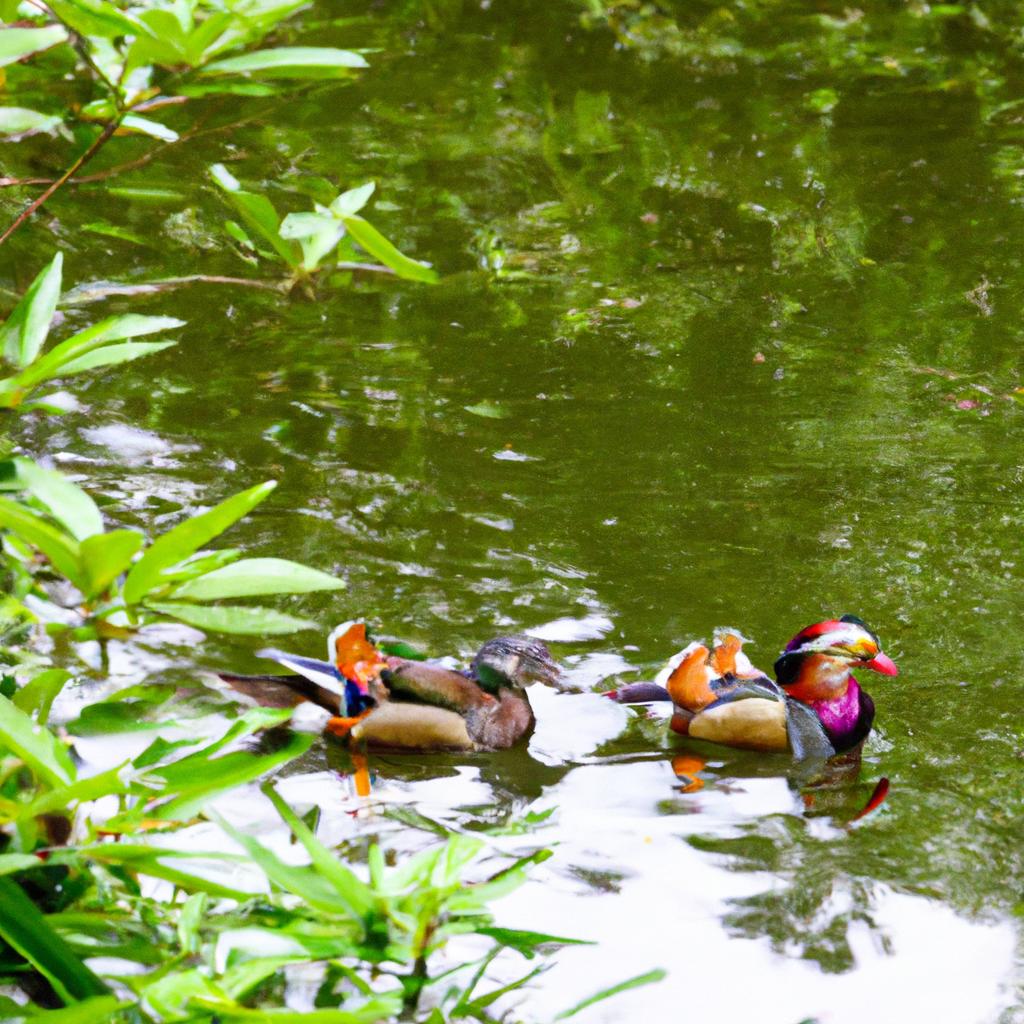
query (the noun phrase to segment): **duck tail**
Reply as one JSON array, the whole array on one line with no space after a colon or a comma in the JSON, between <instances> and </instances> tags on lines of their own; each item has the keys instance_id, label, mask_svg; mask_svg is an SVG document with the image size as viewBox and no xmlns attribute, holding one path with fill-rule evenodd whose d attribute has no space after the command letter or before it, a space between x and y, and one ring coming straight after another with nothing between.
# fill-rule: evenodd
<instances>
[{"instance_id":1,"label":"duck tail","mask_svg":"<svg viewBox=\"0 0 1024 1024\"><path fill-rule=\"evenodd\" d=\"M622 704L635 704L659 702L671 700L668 690L654 683L643 682L627 685L604 693L605 697Z\"/></svg>"}]
</instances>

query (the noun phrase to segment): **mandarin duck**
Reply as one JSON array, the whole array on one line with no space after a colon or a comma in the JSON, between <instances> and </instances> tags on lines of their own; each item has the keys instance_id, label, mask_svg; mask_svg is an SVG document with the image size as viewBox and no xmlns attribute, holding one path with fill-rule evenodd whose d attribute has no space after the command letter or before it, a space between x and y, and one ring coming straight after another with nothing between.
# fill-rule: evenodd
<instances>
[{"instance_id":1,"label":"mandarin duck","mask_svg":"<svg viewBox=\"0 0 1024 1024\"><path fill-rule=\"evenodd\" d=\"M790 641L774 665L777 683L753 666L742 651L743 637L731 629L716 632L713 650L696 641L672 658L653 683L632 684L608 693L616 701L629 704L671 700L674 708L670 726L674 732L738 748L768 751L789 751L799 760L827 758L858 746L870 732L874 716L874 703L852 674L853 668L867 668L891 677L899 674L895 663L881 651L878 637L858 617L846 615L837 620L827 620L804 628Z\"/></svg>"},{"instance_id":2,"label":"mandarin duck","mask_svg":"<svg viewBox=\"0 0 1024 1024\"><path fill-rule=\"evenodd\" d=\"M561 673L543 642L522 635L495 638L482 645L468 672L462 673L434 664L386 654L368 636L364 622L348 622L333 630L328 640L329 662L303 657L272 649L259 650L258 655L273 660L298 674L246 676L221 672L220 679L265 706L286 707L309 701L332 713L326 731L374 749L418 751L445 750L485 751L509 748L532 729L534 718L524 688L535 681L555 685Z\"/></svg>"}]
</instances>

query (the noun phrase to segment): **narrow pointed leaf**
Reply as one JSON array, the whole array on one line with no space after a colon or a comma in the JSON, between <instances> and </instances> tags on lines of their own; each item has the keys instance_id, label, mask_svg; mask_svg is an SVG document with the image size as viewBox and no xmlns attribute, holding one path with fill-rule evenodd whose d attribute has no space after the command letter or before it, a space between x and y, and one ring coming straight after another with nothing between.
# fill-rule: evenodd
<instances>
[{"instance_id":1,"label":"narrow pointed leaf","mask_svg":"<svg viewBox=\"0 0 1024 1024\"><path fill-rule=\"evenodd\" d=\"M116 1011L129 1005L121 1002L114 996L96 996L63 1008L33 1013L29 1016L13 1018L9 1024L108 1024L112 1021L118 1019Z\"/></svg>"},{"instance_id":2,"label":"narrow pointed leaf","mask_svg":"<svg viewBox=\"0 0 1024 1024\"><path fill-rule=\"evenodd\" d=\"M26 108L10 106L1 106L0 111L0 134L9 139L14 137L22 138L43 132L50 131L61 123L61 118L57 116L44 114L40 112Z\"/></svg>"},{"instance_id":3,"label":"narrow pointed leaf","mask_svg":"<svg viewBox=\"0 0 1024 1024\"><path fill-rule=\"evenodd\" d=\"M102 515L92 498L82 489L57 470L45 469L30 459L18 457L13 460L17 479L50 513L78 541L103 532Z\"/></svg>"},{"instance_id":4,"label":"narrow pointed leaf","mask_svg":"<svg viewBox=\"0 0 1024 1024\"><path fill-rule=\"evenodd\" d=\"M22 760L40 780L51 786L69 785L75 776L75 770L65 747L45 726L39 724L7 698L0 695L0 747L9 751Z\"/></svg>"},{"instance_id":5,"label":"narrow pointed leaf","mask_svg":"<svg viewBox=\"0 0 1024 1024\"><path fill-rule=\"evenodd\" d=\"M275 594L292 594L345 588L345 582L328 574L288 560L273 558L253 558L239 561L201 576L185 583L174 591L174 598L203 601Z\"/></svg>"},{"instance_id":6,"label":"narrow pointed leaf","mask_svg":"<svg viewBox=\"0 0 1024 1024\"><path fill-rule=\"evenodd\" d=\"M121 795L130 792L132 779L130 774L123 765L64 786L59 786L43 793L24 807L19 815L19 819L31 818L41 814L64 811L80 803L91 801L112 795Z\"/></svg>"},{"instance_id":7,"label":"narrow pointed leaf","mask_svg":"<svg viewBox=\"0 0 1024 1024\"><path fill-rule=\"evenodd\" d=\"M216 822L222 830L243 847L250 858L264 873L272 883L285 891L300 897L313 909L330 914L347 916L348 908L332 886L324 879L308 867L297 867L284 863L270 850L261 844L253 837L237 829L214 812L208 811L206 815Z\"/></svg>"},{"instance_id":8,"label":"narrow pointed leaf","mask_svg":"<svg viewBox=\"0 0 1024 1024\"><path fill-rule=\"evenodd\" d=\"M52 929L45 918L19 886L9 878L3 877L0 881L0 936L34 967L48 979L60 997L67 1003L110 994L107 986L87 968L63 938Z\"/></svg>"},{"instance_id":9,"label":"narrow pointed leaf","mask_svg":"<svg viewBox=\"0 0 1024 1024\"><path fill-rule=\"evenodd\" d=\"M113 38L126 35L145 35L149 32L140 20L118 8L116 4L102 0L54 0L48 5L65 23L84 36L97 36L105 38Z\"/></svg>"},{"instance_id":10,"label":"narrow pointed leaf","mask_svg":"<svg viewBox=\"0 0 1024 1024\"><path fill-rule=\"evenodd\" d=\"M15 693L11 699L15 706L27 714L34 714L38 725L45 725L54 699L71 677L70 673L63 669L51 668L39 672Z\"/></svg>"},{"instance_id":11,"label":"narrow pointed leaf","mask_svg":"<svg viewBox=\"0 0 1024 1024\"><path fill-rule=\"evenodd\" d=\"M28 544L36 548L50 560L56 570L81 589L85 590L78 543L73 537L60 531L34 512L24 506L5 498L0 498L0 527L6 528Z\"/></svg>"},{"instance_id":12,"label":"narrow pointed leaf","mask_svg":"<svg viewBox=\"0 0 1024 1024\"><path fill-rule=\"evenodd\" d=\"M61 26L53 25L39 28L5 28L0 31L0 67L16 62L28 56L64 41L67 37L67 31Z\"/></svg>"},{"instance_id":13,"label":"narrow pointed leaf","mask_svg":"<svg viewBox=\"0 0 1024 1024\"><path fill-rule=\"evenodd\" d=\"M124 598L128 604L137 603L150 591L161 585L161 572L189 557L248 513L268 496L276 486L276 481L271 480L235 495L211 509L183 522L156 540L129 572L124 589Z\"/></svg>"},{"instance_id":14,"label":"narrow pointed leaf","mask_svg":"<svg viewBox=\"0 0 1024 1024\"><path fill-rule=\"evenodd\" d=\"M77 359L72 360L60 367L58 376L65 377L105 366L115 365L134 360L176 345L177 341L166 341L164 342L129 342L105 346Z\"/></svg>"},{"instance_id":15,"label":"narrow pointed leaf","mask_svg":"<svg viewBox=\"0 0 1024 1024\"><path fill-rule=\"evenodd\" d=\"M404 255L374 227L362 217L357 215L350 216L346 215L343 220L351 238L370 254L395 271L398 276L426 283L436 283L438 275L433 269Z\"/></svg>"},{"instance_id":16,"label":"narrow pointed leaf","mask_svg":"<svg viewBox=\"0 0 1024 1024\"><path fill-rule=\"evenodd\" d=\"M316 623L263 607L213 606L196 605L183 602L164 601L160 602L147 602L146 607L162 614L167 615L203 630L244 635L277 635L318 628Z\"/></svg>"},{"instance_id":17,"label":"narrow pointed leaf","mask_svg":"<svg viewBox=\"0 0 1024 1024\"><path fill-rule=\"evenodd\" d=\"M174 142L178 140L179 136L177 132L157 121L134 114L127 114L122 118L121 127L129 131L149 136L167 142Z\"/></svg>"},{"instance_id":18,"label":"narrow pointed leaf","mask_svg":"<svg viewBox=\"0 0 1024 1024\"><path fill-rule=\"evenodd\" d=\"M375 189L375 183L371 182L342 193L330 204L330 211L338 217L355 215L364 207L371 197Z\"/></svg>"},{"instance_id":19,"label":"narrow pointed leaf","mask_svg":"<svg viewBox=\"0 0 1024 1024\"><path fill-rule=\"evenodd\" d=\"M280 77L327 77L353 69L367 68L367 62L361 55L347 50L325 47L280 47L260 50L213 62L202 69L202 74L222 74L263 73Z\"/></svg>"},{"instance_id":20,"label":"narrow pointed leaf","mask_svg":"<svg viewBox=\"0 0 1024 1024\"><path fill-rule=\"evenodd\" d=\"M14 379L20 387L30 387L64 372L64 367L96 350L112 343L182 326L184 321L169 317L127 314L109 318L62 341Z\"/></svg>"},{"instance_id":21,"label":"narrow pointed leaf","mask_svg":"<svg viewBox=\"0 0 1024 1024\"><path fill-rule=\"evenodd\" d=\"M87 537L80 545L80 558L88 586L87 594L91 597L102 594L117 577L128 568L134 555L142 546L144 538L139 532L127 528Z\"/></svg>"},{"instance_id":22,"label":"narrow pointed leaf","mask_svg":"<svg viewBox=\"0 0 1024 1024\"><path fill-rule=\"evenodd\" d=\"M293 733L283 746L269 754L259 755L246 751L236 751L217 758L208 759L183 782L179 780L175 788L177 794L170 800L146 811L148 816L168 820L185 820L192 817L218 796L257 779L305 753L316 739L309 733Z\"/></svg>"},{"instance_id":23,"label":"narrow pointed leaf","mask_svg":"<svg viewBox=\"0 0 1024 1024\"><path fill-rule=\"evenodd\" d=\"M343 901L354 919L362 921L374 906L375 898L372 889L338 859L336 855L326 848L309 828L279 795L272 785L268 783L261 787L285 822L308 853L317 872L331 884Z\"/></svg>"},{"instance_id":24,"label":"narrow pointed leaf","mask_svg":"<svg viewBox=\"0 0 1024 1024\"><path fill-rule=\"evenodd\" d=\"M39 273L0 330L0 339L6 360L21 370L34 361L46 339L60 293L63 257L58 251L49 265ZM7 33L0 32L0 38Z\"/></svg>"},{"instance_id":25,"label":"narrow pointed leaf","mask_svg":"<svg viewBox=\"0 0 1024 1024\"><path fill-rule=\"evenodd\" d=\"M660 981L666 976L667 972L662 969L656 969L626 980L596 993L572 1007L556 1015L555 1021L566 1019L599 1002L625 991Z\"/></svg>"}]
</instances>

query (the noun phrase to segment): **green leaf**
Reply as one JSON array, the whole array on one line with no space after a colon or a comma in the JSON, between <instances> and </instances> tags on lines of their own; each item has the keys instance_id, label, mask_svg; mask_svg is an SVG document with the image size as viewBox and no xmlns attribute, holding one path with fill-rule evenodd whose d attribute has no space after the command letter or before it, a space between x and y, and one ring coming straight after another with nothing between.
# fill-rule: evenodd
<instances>
[{"instance_id":1,"label":"green leaf","mask_svg":"<svg viewBox=\"0 0 1024 1024\"><path fill-rule=\"evenodd\" d=\"M149 592L161 585L161 573L190 556L247 514L270 494L276 486L276 481L271 480L235 495L211 509L183 522L156 540L129 572L124 589L124 599L129 604L136 604Z\"/></svg>"},{"instance_id":2,"label":"green leaf","mask_svg":"<svg viewBox=\"0 0 1024 1024\"><path fill-rule=\"evenodd\" d=\"M3 346L5 360L22 370L35 360L47 336L60 293L63 257L59 251L49 265L39 273L0 330L0 342Z\"/></svg>"},{"instance_id":3,"label":"green leaf","mask_svg":"<svg viewBox=\"0 0 1024 1024\"><path fill-rule=\"evenodd\" d=\"M17 457L12 460L15 470L15 479L46 508L55 519L76 539L80 541L92 535L102 533L104 528L101 513L92 498L82 489L57 470L45 469L30 459Z\"/></svg>"},{"instance_id":4,"label":"green leaf","mask_svg":"<svg viewBox=\"0 0 1024 1024\"><path fill-rule=\"evenodd\" d=\"M64 367L104 346L129 339L183 326L184 322L175 318L126 314L106 319L62 341L15 378L17 385L23 388L32 387L44 380L64 373Z\"/></svg>"},{"instance_id":5,"label":"green leaf","mask_svg":"<svg viewBox=\"0 0 1024 1024\"><path fill-rule=\"evenodd\" d=\"M46 813L66 811L74 805L113 795L127 794L131 788L131 778L123 765L67 785L56 787L42 794L23 807L17 818L22 820Z\"/></svg>"},{"instance_id":6,"label":"green leaf","mask_svg":"<svg viewBox=\"0 0 1024 1024\"><path fill-rule=\"evenodd\" d=\"M369 66L363 57L351 51L325 47L284 47L260 50L213 62L200 70L204 74L236 74L262 72L278 77L334 77L352 69L360 69Z\"/></svg>"},{"instance_id":7,"label":"green leaf","mask_svg":"<svg viewBox=\"0 0 1024 1024\"><path fill-rule=\"evenodd\" d=\"M53 25L39 28L7 28L0 30L0 67L16 62L36 52L47 49L67 39L67 32L62 26Z\"/></svg>"},{"instance_id":8,"label":"green leaf","mask_svg":"<svg viewBox=\"0 0 1024 1024\"><path fill-rule=\"evenodd\" d=\"M321 261L338 243L345 233L344 223L334 218L314 213L294 213L285 217L281 224L279 233L283 239L299 241L303 254L303 269L310 271L315 270Z\"/></svg>"},{"instance_id":9,"label":"green leaf","mask_svg":"<svg viewBox=\"0 0 1024 1024\"><path fill-rule=\"evenodd\" d=\"M279 231L282 238L290 240L299 240L312 237L327 229L337 229L343 233L345 227L334 218L317 213L306 212L288 214L281 223Z\"/></svg>"},{"instance_id":10,"label":"green leaf","mask_svg":"<svg viewBox=\"0 0 1024 1024\"><path fill-rule=\"evenodd\" d=\"M195 859L233 864L245 859L237 855L211 851L186 851L119 842L53 851L48 859L50 863L65 863L76 864L83 856L94 862L124 866L133 872L169 881L187 891L202 891L214 896L240 900L253 894L185 872L166 863L178 859ZM109 819L104 826L108 831L115 828L118 819Z\"/></svg>"},{"instance_id":11,"label":"green leaf","mask_svg":"<svg viewBox=\"0 0 1024 1024\"><path fill-rule=\"evenodd\" d=\"M345 582L328 574L288 560L273 558L253 558L243 560L215 570L185 583L173 592L174 600L182 598L197 601L204 601L273 594L290 594L343 589Z\"/></svg>"},{"instance_id":12,"label":"green leaf","mask_svg":"<svg viewBox=\"0 0 1024 1024\"><path fill-rule=\"evenodd\" d=\"M29 1015L17 1015L3 1018L6 1024L108 1024L112 1021L121 1019L117 1012L130 1004L121 1002L113 995L93 998L58 1009L43 1011L32 1010Z\"/></svg>"},{"instance_id":13,"label":"green leaf","mask_svg":"<svg viewBox=\"0 0 1024 1024\"><path fill-rule=\"evenodd\" d=\"M431 268L404 255L375 228L362 217L345 215L343 220L351 238L370 254L395 271L397 275L403 278L428 283L435 283L438 279L437 273Z\"/></svg>"},{"instance_id":14,"label":"green leaf","mask_svg":"<svg viewBox=\"0 0 1024 1024\"><path fill-rule=\"evenodd\" d=\"M218 164L210 168L211 177L226 193L248 228L270 245L277 254L291 267L297 267L301 262L296 247L280 235L280 219L273 205L267 197L240 189L240 184L222 165Z\"/></svg>"},{"instance_id":15,"label":"green leaf","mask_svg":"<svg viewBox=\"0 0 1024 1024\"><path fill-rule=\"evenodd\" d=\"M126 114L121 121L121 127L130 131L146 135L167 142L176 142L179 138L179 134L170 128L157 121L134 114Z\"/></svg>"},{"instance_id":16,"label":"green leaf","mask_svg":"<svg viewBox=\"0 0 1024 1024\"><path fill-rule=\"evenodd\" d=\"M82 590L86 589L84 575L82 570L78 542L71 536L64 533L24 506L5 498L0 498L0 526L8 529L22 540L41 551L51 562L54 568Z\"/></svg>"},{"instance_id":17,"label":"green leaf","mask_svg":"<svg viewBox=\"0 0 1024 1024\"><path fill-rule=\"evenodd\" d=\"M260 788L267 795L284 821L309 854L313 865L317 872L329 882L344 902L353 918L363 920L373 908L375 900L373 891L320 842L313 833L269 783Z\"/></svg>"},{"instance_id":18,"label":"green leaf","mask_svg":"<svg viewBox=\"0 0 1024 1024\"><path fill-rule=\"evenodd\" d=\"M539 948L554 945L592 945L590 941L552 935L533 931L495 927L482 927L475 930L477 934L487 935L503 946L514 949L528 959L532 957Z\"/></svg>"},{"instance_id":19,"label":"green leaf","mask_svg":"<svg viewBox=\"0 0 1024 1024\"><path fill-rule=\"evenodd\" d=\"M172 617L203 630L245 635L277 635L317 628L317 624L309 620L298 618L263 607L219 606L203 606L179 602L164 601L146 603L147 608Z\"/></svg>"},{"instance_id":20,"label":"green leaf","mask_svg":"<svg viewBox=\"0 0 1024 1024\"><path fill-rule=\"evenodd\" d=\"M48 0L48 5L59 17L76 31L85 36L97 36L103 38L114 38L126 35L147 35L147 31L141 22L136 18L119 9L116 4L100 0Z\"/></svg>"},{"instance_id":21,"label":"green leaf","mask_svg":"<svg viewBox=\"0 0 1024 1024\"><path fill-rule=\"evenodd\" d=\"M1 106L0 111L0 135L8 137L24 137L51 130L60 124L62 119L57 116L44 114L27 108L8 106Z\"/></svg>"},{"instance_id":22,"label":"green leaf","mask_svg":"<svg viewBox=\"0 0 1024 1024\"><path fill-rule=\"evenodd\" d=\"M375 189L375 182L370 182L361 186L349 190L340 194L330 205L330 211L338 217L351 216L356 214L367 204Z\"/></svg>"},{"instance_id":23,"label":"green leaf","mask_svg":"<svg viewBox=\"0 0 1024 1024\"><path fill-rule=\"evenodd\" d=\"M655 969L624 981L598 992L570 1008L556 1015L554 1021L566 1019L599 1002L625 991L663 980L667 973L664 969Z\"/></svg>"},{"instance_id":24,"label":"green leaf","mask_svg":"<svg viewBox=\"0 0 1024 1024\"><path fill-rule=\"evenodd\" d=\"M351 916L348 907L328 881L309 867L297 867L283 862L270 850L262 845L252 836L237 829L211 809L207 814L225 832L244 848L249 857L264 873L272 883L287 892L300 897L312 908L321 912L341 916Z\"/></svg>"},{"instance_id":25,"label":"green leaf","mask_svg":"<svg viewBox=\"0 0 1024 1024\"><path fill-rule=\"evenodd\" d=\"M401 1009L401 1001L395 992L375 996L364 1004L353 1009L337 1009L291 1010L283 1008L267 1009L251 1009L236 1005L226 1005L198 998L196 1002L200 1005L207 1006L219 1024L381 1024L386 1021L394 1020Z\"/></svg>"},{"instance_id":26,"label":"green leaf","mask_svg":"<svg viewBox=\"0 0 1024 1024\"><path fill-rule=\"evenodd\" d=\"M505 407L500 404L485 400L474 405L468 406L463 406L465 410L475 415L486 418L497 419L502 419L507 418L510 414Z\"/></svg>"},{"instance_id":27,"label":"green leaf","mask_svg":"<svg viewBox=\"0 0 1024 1024\"><path fill-rule=\"evenodd\" d=\"M154 241L121 226L105 221L94 221L81 226L81 230L107 237L114 238L143 246L155 246Z\"/></svg>"},{"instance_id":28,"label":"green leaf","mask_svg":"<svg viewBox=\"0 0 1024 1024\"><path fill-rule=\"evenodd\" d=\"M64 377L105 366L115 365L143 357L176 345L176 341L164 342L127 342L103 347L61 366L57 376Z\"/></svg>"},{"instance_id":29,"label":"green leaf","mask_svg":"<svg viewBox=\"0 0 1024 1024\"><path fill-rule=\"evenodd\" d=\"M188 898L182 906L179 915L177 931L182 952L194 954L199 952L200 946L200 928L207 911L209 900L207 893L195 893Z\"/></svg>"},{"instance_id":30,"label":"green leaf","mask_svg":"<svg viewBox=\"0 0 1024 1024\"><path fill-rule=\"evenodd\" d=\"M26 684L17 691L12 698L12 703L26 714L35 713L36 720L41 726L46 724L53 701L68 680L72 678L71 673L59 668L51 668L39 672Z\"/></svg>"},{"instance_id":31,"label":"green leaf","mask_svg":"<svg viewBox=\"0 0 1024 1024\"><path fill-rule=\"evenodd\" d=\"M119 1002L115 996L97 996L63 1008L33 1013L29 1016L20 1016L10 1019L6 1024L107 1024L117 1018L117 1011L130 1004Z\"/></svg>"},{"instance_id":32,"label":"green leaf","mask_svg":"<svg viewBox=\"0 0 1024 1024\"><path fill-rule=\"evenodd\" d=\"M196 1021L195 1017L187 1010L202 997L207 997L213 1006L230 1005L226 993L201 970L193 968L177 972L169 973L157 972L156 978L144 986L141 993L146 1002L157 1012L162 1021ZM213 1020L221 1020L219 1013Z\"/></svg>"},{"instance_id":33,"label":"green leaf","mask_svg":"<svg viewBox=\"0 0 1024 1024\"><path fill-rule=\"evenodd\" d=\"M11 854L0 854L0 876L40 867L43 862L40 857L34 855L13 853Z\"/></svg>"},{"instance_id":34,"label":"green leaf","mask_svg":"<svg viewBox=\"0 0 1024 1024\"><path fill-rule=\"evenodd\" d=\"M245 713L232 723L222 736L200 749L156 770L170 785L175 785L177 780L186 780L207 760L227 745L261 730L276 727L288 721L293 713L294 708L277 708L256 707L248 709ZM142 755L134 763L138 766L141 762Z\"/></svg>"},{"instance_id":35,"label":"green leaf","mask_svg":"<svg viewBox=\"0 0 1024 1024\"><path fill-rule=\"evenodd\" d=\"M316 739L311 733L292 733L282 747L268 754L257 755L247 751L233 752L217 758L203 758L199 764L193 756L188 759L192 766L188 772L175 771L175 765L153 770L152 774L165 777L176 793L173 798L146 811L147 817L169 820L186 820L194 816L216 797L256 779L305 753Z\"/></svg>"},{"instance_id":36,"label":"green leaf","mask_svg":"<svg viewBox=\"0 0 1024 1024\"><path fill-rule=\"evenodd\" d=\"M213 181L227 192L236 192L241 190L241 185L238 179L233 176L223 164L215 164L210 166L209 173Z\"/></svg>"},{"instance_id":37,"label":"green leaf","mask_svg":"<svg viewBox=\"0 0 1024 1024\"><path fill-rule=\"evenodd\" d=\"M120 529L86 538L80 545L80 556L88 587L86 596L93 597L102 594L117 577L128 568L135 553L142 547L144 539L141 533L127 529Z\"/></svg>"},{"instance_id":38,"label":"green leaf","mask_svg":"<svg viewBox=\"0 0 1024 1024\"><path fill-rule=\"evenodd\" d=\"M43 725L38 724L6 697L0 696L0 744L21 759L41 781L55 787L69 784L75 778L75 769L65 746Z\"/></svg>"}]
</instances>

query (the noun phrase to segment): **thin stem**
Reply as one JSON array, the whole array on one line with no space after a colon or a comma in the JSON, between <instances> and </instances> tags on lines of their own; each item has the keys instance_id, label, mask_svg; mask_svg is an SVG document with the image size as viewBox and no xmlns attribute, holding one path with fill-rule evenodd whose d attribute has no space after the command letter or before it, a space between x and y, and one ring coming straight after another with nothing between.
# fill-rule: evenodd
<instances>
[{"instance_id":1,"label":"thin stem","mask_svg":"<svg viewBox=\"0 0 1024 1024\"><path fill-rule=\"evenodd\" d=\"M69 184L85 184L106 180L122 173L146 165L169 148L191 141L200 136L234 130L251 122L259 120L264 117L264 111L225 125L204 128L183 134L175 141L161 144L132 160L95 173L74 178ZM53 178L21 178L5 177L0 179L0 188L53 184ZM144 109L142 104L134 110Z\"/></svg>"},{"instance_id":2,"label":"thin stem","mask_svg":"<svg viewBox=\"0 0 1024 1024\"><path fill-rule=\"evenodd\" d=\"M129 296L155 294L196 283L237 285L270 291L283 292L287 290L287 281L271 281L220 275L196 274L133 284L86 287L78 288L63 297L61 305L77 305L100 300L113 296Z\"/></svg>"},{"instance_id":3,"label":"thin stem","mask_svg":"<svg viewBox=\"0 0 1024 1024\"><path fill-rule=\"evenodd\" d=\"M106 124L98 137L74 162L61 177L55 181L20 214L0 236L0 247L4 244L11 235L40 208L79 170L92 159L113 135L119 126L121 118L119 116Z\"/></svg>"},{"instance_id":4,"label":"thin stem","mask_svg":"<svg viewBox=\"0 0 1024 1024\"><path fill-rule=\"evenodd\" d=\"M121 92L100 67L89 52L85 40L79 32L47 4L39 0L29 0L32 4L53 18L67 29L71 37L73 47L82 59L109 91L118 112L123 111L123 99Z\"/></svg>"}]
</instances>

